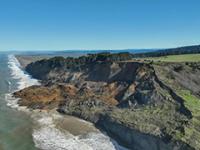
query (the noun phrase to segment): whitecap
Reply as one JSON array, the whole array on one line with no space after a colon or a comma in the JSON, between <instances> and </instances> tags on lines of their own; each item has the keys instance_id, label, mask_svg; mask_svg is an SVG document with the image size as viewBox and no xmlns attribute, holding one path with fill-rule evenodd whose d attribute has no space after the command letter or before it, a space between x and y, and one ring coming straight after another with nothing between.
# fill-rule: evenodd
<instances>
[{"instance_id":1,"label":"whitecap","mask_svg":"<svg viewBox=\"0 0 200 150\"><path fill-rule=\"evenodd\" d=\"M5 99L7 100L7 105L10 107L14 108L23 109L18 107L18 99L14 98L13 98L11 93L33 85L40 85L39 81L35 79L34 80L31 76L26 73L25 72L21 67L20 63L19 62L14 55L8 55L8 66L10 69L11 74L12 78L17 80L17 88L13 91L10 90L11 83L9 80L8 84L9 82L9 92L12 92L5 95Z\"/></svg>"},{"instance_id":2,"label":"whitecap","mask_svg":"<svg viewBox=\"0 0 200 150\"><path fill-rule=\"evenodd\" d=\"M11 74L13 78L18 80L18 86L17 90L20 90L27 87L34 85L38 85L40 84L38 80L32 78L29 74L25 73L25 72L22 68L19 62L14 55L9 55L8 58L8 67L10 68L11 72Z\"/></svg>"},{"instance_id":3,"label":"whitecap","mask_svg":"<svg viewBox=\"0 0 200 150\"><path fill-rule=\"evenodd\" d=\"M36 116L32 116L36 121L38 123L38 127L35 128L33 132L33 137L36 147L37 147L44 150L127 150L127 149L120 146L113 140L105 134L100 132L97 128L95 132L90 132L86 134L76 136L65 130L61 130L57 128L56 127L54 120L55 114L43 113L41 114L37 114ZM55 117L61 117L61 115L59 115Z\"/></svg>"}]
</instances>

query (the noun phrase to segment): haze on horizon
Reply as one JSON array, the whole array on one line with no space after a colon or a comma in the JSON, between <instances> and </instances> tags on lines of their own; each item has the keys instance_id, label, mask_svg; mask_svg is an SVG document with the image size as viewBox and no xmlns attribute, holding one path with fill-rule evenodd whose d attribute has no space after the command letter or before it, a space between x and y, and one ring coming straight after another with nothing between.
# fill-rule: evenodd
<instances>
[{"instance_id":1,"label":"haze on horizon","mask_svg":"<svg viewBox=\"0 0 200 150\"><path fill-rule=\"evenodd\" d=\"M200 1L196 0L170 0L166 1L158 0L153 1L145 0L77 0L14 0L0 0L0 50L53 50L104 49L119 49L142 48L167 48L190 45L196 45L200 44L200 29L199 31L200 21L199 17L200 15Z\"/></svg>"}]
</instances>

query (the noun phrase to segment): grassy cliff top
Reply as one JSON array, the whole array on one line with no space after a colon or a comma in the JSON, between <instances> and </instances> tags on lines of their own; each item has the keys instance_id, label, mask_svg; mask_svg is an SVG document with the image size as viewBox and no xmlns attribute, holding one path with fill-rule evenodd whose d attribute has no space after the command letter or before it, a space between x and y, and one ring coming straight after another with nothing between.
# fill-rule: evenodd
<instances>
[{"instance_id":1,"label":"grassy cliff top","mask_svg":"<svg viewBox=\"0 0 200 150\"><path fill-rule=\"evenodd\" d=\"M146 60L157 61L172 62L200 62L200 54L184 54L182 55L171 55L158 57L154 57L142 58L142 60Z\"/></svg>"}]
</instances>

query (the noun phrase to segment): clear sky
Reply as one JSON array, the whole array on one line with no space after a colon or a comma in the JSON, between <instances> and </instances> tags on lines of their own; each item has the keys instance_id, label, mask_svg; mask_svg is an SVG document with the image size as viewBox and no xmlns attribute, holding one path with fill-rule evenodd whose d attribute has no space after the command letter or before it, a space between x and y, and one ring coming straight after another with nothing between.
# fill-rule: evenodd
<instances>
[{"instance_id":1,"label":"clear sky","mask_svg":"<svg viewBox=\"0 0 200 150\"><path fill-rule=\"evenodd\" d=\"M200 44L200 0L0 0L0 50L38 50L40 49L45 50L52 49L56 50L71 49L116 49L139 48L159 48L174 47L186 45Z\"/></svg>"}]
</instances>

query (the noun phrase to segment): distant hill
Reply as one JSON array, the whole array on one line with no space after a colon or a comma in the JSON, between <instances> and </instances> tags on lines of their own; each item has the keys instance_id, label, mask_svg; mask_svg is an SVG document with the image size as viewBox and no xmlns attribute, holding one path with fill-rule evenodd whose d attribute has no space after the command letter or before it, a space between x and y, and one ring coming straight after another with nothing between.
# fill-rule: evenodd
<instances>
[{"instance_id":1,"label":"distant hill","mask_svg":"<svg viewBox=\"0 0 200 150\"><path fill-rule=\"evenodd\" d=\"M200 45L196 45L192 46L188 46L175 48L165 49L155 51L151 52L147 52L135 54L134 57L157 57L169 55L173 55L188 54L193 54L200 53Z\"/></svg>"},{"instance_id":2,"label":"distant hill","mask_svg":"<svg viewBox=\"0 0 200 150\"><path fill-rule=\"evenodd\" d=\"M26 52L22 51L15 51L15 54L20 55L38 56L53 57L57 56L70 57L77 57L75 58L89 54L108 53L130 53L135 55L133 57L137 58L138 57L157 57L169 55L173 55L188 54L193 54L200 53L200 45L196 45L194 46L188 46L175 48L165 49L131 49L113 50L73 50L66 50L60 51L56 50L42 51L30 51Z\"/></svg>"},{"instance_id":3,"label":"distant hill","mask_svg":"<svg viewBox=\"0 0 200 150\"><path fill-rule=\"evenodd\" d=\"M59 50L45 50L47 51L42 50L38 51L34 50L26 51L22 51L18 50L14 51L15 54L18 55L23 56L23 55L27 56L42 57L42 56L47 57L64 56L62 57L78 57L89 54L107 53L125 53L127 52L133 54L144 53L157 51L159 49L128 49L108 50L104 50L100 49L98 50ZM13 51L11 52L13 53Z\"/></svg>"}]
</instances>

